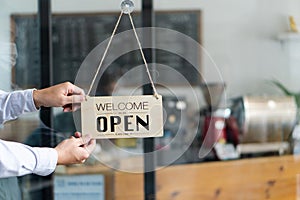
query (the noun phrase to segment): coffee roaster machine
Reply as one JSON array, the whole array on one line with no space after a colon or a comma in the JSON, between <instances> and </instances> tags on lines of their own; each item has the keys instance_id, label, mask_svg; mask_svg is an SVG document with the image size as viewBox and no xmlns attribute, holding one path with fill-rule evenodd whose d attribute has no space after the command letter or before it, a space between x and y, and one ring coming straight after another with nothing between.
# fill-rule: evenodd
<instances>
[{"instance_id":1,"label":"coffee roaster machine","mask_svg":"<svg viewBox=\"0 0 300 200\"><path fill-rule=\"evenodd\" d=\"M232 114L237 121L239 129L239 145L237 146L237 150L240 155L254 155L258 154L275 155L279 155L292 152L292 143L293 143L291 135L297 122L297 106L295 100L292 96L245 96L233 99L231 108Z\"/></svg>"},{"instance_id":2,"label":"coffee roaster machine","mask_svg":"<svg viewBox=\"0 0 300 200\"><path fill-rule=\"evenodd\" d=\"M290 96L260 96L262 95L244 96L230 99L226 99L224 92L226 87L224 83L210 83L206 84L202 84L201 88L203 96L206 101L207 105L200 110L201 122L200 134L201 148L207 149L204 155L200 148L199 156L205 156L204 160L223 160L243 157L269 155L279 155L291 152L291 136L297 120L297 106L294 98Z\"/></svg>"}]
</instances>

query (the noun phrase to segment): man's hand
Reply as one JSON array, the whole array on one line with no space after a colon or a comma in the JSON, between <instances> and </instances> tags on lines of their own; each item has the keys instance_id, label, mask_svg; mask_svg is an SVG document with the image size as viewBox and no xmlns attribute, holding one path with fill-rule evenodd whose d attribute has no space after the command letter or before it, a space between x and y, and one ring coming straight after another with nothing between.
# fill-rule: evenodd
<instances>
[{"instance_id":1,"label":"man's hand","mask_svg":"<svg viewBox=\"0 0 300 200\"><path fill-rule=\"evenodd\" d=\"M85 161L90 155L94 149L96 144L95 140L90 138L89 134L82 137L81 138L81 133L77 132L76 131L75 136L76 137L70 136L72 137L63 141L54 148L57 150L58 155L58 159L57 163L58 165L62 165L75 164L84 163Z\"/></svg>"},{"instance_id":2,"label":"man's hand","mask_svg":"<svg viewBox=\"0 0 300 200\"><path fill-rule=\"evenodd\" d=\"M69 82L65 82L65 83L60 84L47 88L39 90L34 90L33 92L33 96L34 102L37 108L42 107L40 106L49 107L63 107L63 111L66 112L70 111L74 111L79 108L78 104L82 102L85 98L85 94L83 90Z\"/></svg>"}]
</instances>

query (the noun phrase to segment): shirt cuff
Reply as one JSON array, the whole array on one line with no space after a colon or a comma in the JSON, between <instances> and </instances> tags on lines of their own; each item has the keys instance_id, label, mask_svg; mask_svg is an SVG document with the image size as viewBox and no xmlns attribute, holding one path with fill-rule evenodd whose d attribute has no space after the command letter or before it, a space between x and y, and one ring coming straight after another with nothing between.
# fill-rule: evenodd
<instances>
[{"instance_id":1,"label":"shirt cuff","mask_svg":"<svg viewBox=\"0 0 300 200\"><path fill-rule=\"evenodd\" d=\"M29 90L25 90L25 96L26 96L25 98L29 100L27 101L26 102L27 105L26 105L29 110L29 112L34 112L39 110L35 105L33 97L33 91L37 89L27 89Z\"/></svg>"},{"instance_id":2,"label":"shirt cuff","mask_svg":"<svg viewBox=\"0 0 300 200\"><path fill-rule=\"evenodd\" d=\"M26 99L25 104L26 112L34 112L40 110L36 108L33 97L33 91L37 89L28 89L23 91L24 97Z\"/></svg>"},{"instance_id":3,"label":"shirt cuff","mask_svg":"<svg viewBox=\"0 0 300 200\"><path fill-rule=\"evenodd\" d=\"M36 150L37 154L37 161L36 166L33 172L35 174L43 176L46 176L50 174L55 170L57 163L58 158L58 154L56 150L53 148L43 148L35 147L34 149Z\"/></svg>"}]
</instances>

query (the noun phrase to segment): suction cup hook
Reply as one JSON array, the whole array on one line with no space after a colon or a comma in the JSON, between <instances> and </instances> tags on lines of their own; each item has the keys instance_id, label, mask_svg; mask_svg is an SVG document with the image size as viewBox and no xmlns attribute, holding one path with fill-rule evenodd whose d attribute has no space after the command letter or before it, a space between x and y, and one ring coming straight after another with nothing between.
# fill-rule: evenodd
<instances>
[{"instance_id":1,"label":"suction cup hook","mask_svg":"<svg viewBox=\"0 0 300 200\"><path fill-rule=\"evenodd\" d=\"M132 13L134 9L134 3L130 0L126 0L122 1L121 5L121 9L123 13L128 14Z\"/></svg>"}]
</instances>

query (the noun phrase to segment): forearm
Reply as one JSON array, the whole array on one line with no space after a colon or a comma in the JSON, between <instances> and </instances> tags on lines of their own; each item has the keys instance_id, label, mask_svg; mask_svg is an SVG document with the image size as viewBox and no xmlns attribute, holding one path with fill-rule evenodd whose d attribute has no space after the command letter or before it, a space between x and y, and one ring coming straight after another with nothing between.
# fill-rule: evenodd
<instances>
[{"instance_id":1,"label":"forearm","mask_svg":"<svg viewBox=\"0 0 300 200\"><path fill-rule=\"evenodd\" d=\"M32 112L37 110L33 100L33 90L31 89L32 90L17 91L8 93L6 92L0 92L0 124L2 124L6 121L10 120L15 119L20 115L26 112Z\"/></svg>"},{"instance_id":2,"label":"forearm","mask_svg":"<svg viewBox=\"0 0 300 200\"><path fill-rule=\"evenodd\" d=\"M21 176L34 173L35 174L44 176L48 175L54 171L56 166L57 162L58 155L56 150L52 148L35 148L22 144L14 142L9 142L0 140L0 178L16 176Z\"/></svg>"}]
</instances>

